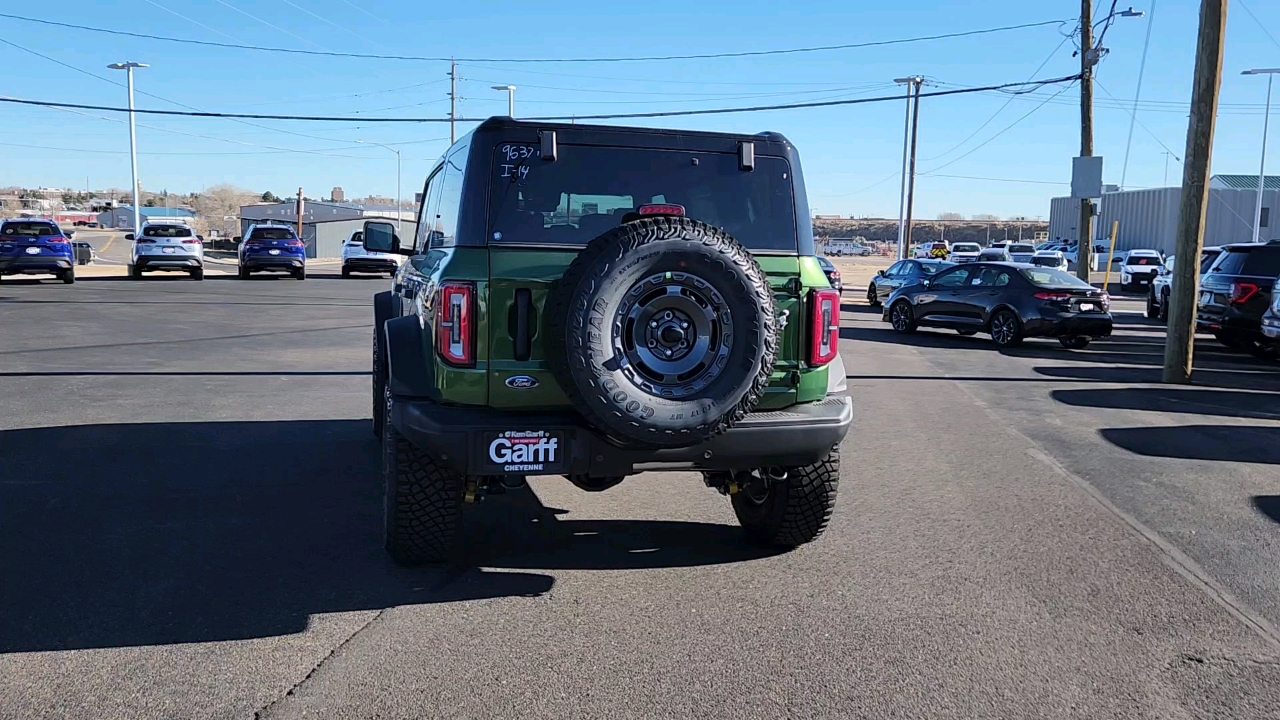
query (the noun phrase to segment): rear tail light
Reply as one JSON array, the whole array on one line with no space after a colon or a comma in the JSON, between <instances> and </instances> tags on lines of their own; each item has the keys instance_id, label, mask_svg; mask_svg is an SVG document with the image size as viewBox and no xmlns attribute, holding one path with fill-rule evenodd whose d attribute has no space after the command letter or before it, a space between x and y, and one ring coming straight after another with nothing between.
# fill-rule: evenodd
<instances>
[{"instance_id":1,"label":"rear tail light","mask_svg":"<svg viewBox=\"0 0 1280 720\"><path fill-rule=\"evenodd\" d=\"M249 246L254 246L261 245L263 241L256 239L252 239L244 241L244 245Z\"/></svg>"},{"instance_id":2,"label":"rear tail light","mask_svg":"<svg viewBox=\"0 0 1280 720\"><path fill-rule=\"evenodd\" d=\"M53 236L45 238L47 243L58 244L65 244L69 242L66 238L59 236Z\"/></svg>"},{"instance_id":3,"label":"rear tail light","mask_svg":"<svg viewBox=\"0 0 1280 720\"><path fill-rule=\"evenodd\" d=\"M152 244L156 242L154 239L146 238L139 238L135 241L140 244Z\"/></svg>"},{"instance_id":4,"label":"rear tail light","mask_svg":"<svg viewBox=\"0 0 1280 720\"><path fill-rule=\"evenodd\" d=\"M1257 284L1246 282L1234 282L1231 287L1232 291L1230 301L1231 304L1243 304L1259 293L1259 288Z\"/></svg>"},{"instance_id":5,"label":"rear tail light","mask_svg":"<svg viewBox=\"0 0 1280 720\"><path fill-rule=\"evenodd\" d=\"M809 364L813 366L822 366L834 360L838 353L840 297L834 289L816 289L810 292L810 306L809 331L810 341Z\"/></svg>"},{"instance_id":6,"label":"rear tail light","mask_svg":"<svg viewBox=\"0 0 1280 720\"><path fill-rule=\"evenodd\" d=\"M840 272L838 270L834 270L833 269L832 274L833 279L840 280L841 276Z\"/></svg>"},{"instance_id":7,"label":"rear tail light","mask_svg":"<svg viewBox=\"0 0 1280 720\"><path fill-rule=\"evenodd\" d=\"M287 241L286 245L291 246L303 246L303 241L296 239Z\"/></svg>"},{"instance_id":8,"label":"rear tail light","mask_svg":"<svg viewBox=\"0 0 1280 720\"><path fill-rule=\"evenodd\" d=\"M192 239L186 239L182 240L182 244L200 244L200 239L190 238Z\"/></svg>"},{"instance_id":9,"label":"rear tail light","mask_svg":"<svg viewBox=\"0 0 1280 720\"><path fill-rule=\"evenodd\" d=\"M1059 292L1039 292L1034 294L1034 297L1041 300L1055 302L1069 302L1072 297L1071 293Z\"/></svg>"},{"instance_id":10,"label":"rear tail light","mask_svg":"<svg viewBox=\"0 0 1280 720\"><path fill-rule=\"evenodd\" d=\"M469 367L474 365L474 347L473 316L474 284L467 282L446 282L441 285L437 295L436 320L437 349L443 360L452 365Z\"/></svg>"}]
</instances>

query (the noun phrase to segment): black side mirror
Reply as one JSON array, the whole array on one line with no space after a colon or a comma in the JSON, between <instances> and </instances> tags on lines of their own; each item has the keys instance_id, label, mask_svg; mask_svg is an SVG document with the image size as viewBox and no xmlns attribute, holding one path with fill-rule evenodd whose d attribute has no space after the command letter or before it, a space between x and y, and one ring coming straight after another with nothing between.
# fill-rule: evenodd
<instances>
[{"instance_id":1,"label":"black side mirror","mask_svg":"<svg viewBox=\"0 0 1280 720\"><path fill-rule=\"evenodd\" d=\"M932 280L928 278L920 280L920 284L925 288L930 288L932 284Z\"/></svg>"},{"instance_id":2,"label":"black side mirror","mask_svg":"<svg viewBox=\"0 0 1280 720\"><path fill-rule=\"evenodd\" d=\"M236 244L238 244L242 242L242 236L234 236L232 242Z\"/></svg>"},{"instance_id":3,"label":"black side mirror","mask_svg":"<svg viewBox=\"0 0 1280 720\"><path fill-rule=\"evenodd\" d=\"M399 245L399 239L395 232L395 227L392 223L380 221L371 220L365 222L363 226L363 247L368 251L396 254L411 254L411 251L402 251Z\"/></svg>"},{"instance_id":4,"label":"black side mirror","mask_svg":"<svg viewBox=\"0 0 1280 720\"><path fill-rule=\"evenodd\" d=\"M885 277L886 275L886 269L882 269L878 271L877 275L881 277Z\"/></svg>"},{"instance_id":5,"label":"black side mirror","mask_svg":"<svg viewBox=\"0 0 1280 720\"><path fill-rule=\"evenodd\" d=\"M125 240L130 241L134 240L134 236L135 237L133 233L127 233L124 237Z\"/></svg>"}]
</instances>

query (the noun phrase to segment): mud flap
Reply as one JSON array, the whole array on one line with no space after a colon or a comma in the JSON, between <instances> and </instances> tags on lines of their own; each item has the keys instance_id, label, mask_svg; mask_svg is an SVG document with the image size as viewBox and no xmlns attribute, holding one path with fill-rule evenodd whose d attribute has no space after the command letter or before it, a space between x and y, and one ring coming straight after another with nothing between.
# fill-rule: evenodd
<instances>
[{"instance_id":1,"label":"mud flap","mask_svg":"<svg viewBox=\"0 0 1280 720\"><path fill-rule=\"evenodd\" d=\"M416 316L411 315L388 320L383 326L385 335L388 376L388 386L392 395L400 397L429 398L435 393L434 366L428 353L433 346L430 328L423 328Z\"/></svg>"}]
</instances>

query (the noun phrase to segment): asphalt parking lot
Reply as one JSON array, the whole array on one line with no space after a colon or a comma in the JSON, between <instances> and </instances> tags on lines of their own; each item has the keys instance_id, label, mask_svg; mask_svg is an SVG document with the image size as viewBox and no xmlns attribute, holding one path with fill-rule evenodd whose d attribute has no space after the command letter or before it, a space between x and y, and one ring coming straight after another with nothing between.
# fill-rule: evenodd
<instances>
[{"instance_id":1,"label":"asphalt parking lot","mask_svg":"<svg viewBox=\"0 0 1280 720\"><path fill-rule=\"evenodd\" d=\"M1141 317L1138 301L1119 301L1116 336L1074 353L1045 340L1000 353L986 340L936 331L898 337L849 288L846 292L842 351L857 412L846 442L838 508L826 536L789 554L764 552L744 544L727 502L690 474L643 475L603 494L584 494L558 478L536 478L531 489L491 498L472 512L466 565L426 570L398 569L382 553L379 448L369 430L370 296L386 279L344 280L323 272L301 282L284 279L87 278L70 286L4 279L0 292L0 717L304 717L769 718L901 717L1280 718L1280 368L1200 343L1195 387L1157 386L1164 328Z\"/></svg>"}]
</instances>

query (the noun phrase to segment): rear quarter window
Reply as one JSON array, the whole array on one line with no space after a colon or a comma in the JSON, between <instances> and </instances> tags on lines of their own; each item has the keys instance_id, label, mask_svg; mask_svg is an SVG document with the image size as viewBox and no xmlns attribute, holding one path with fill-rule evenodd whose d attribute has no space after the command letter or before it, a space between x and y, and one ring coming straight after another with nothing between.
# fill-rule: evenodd
<instances>
[{"instance_id":1,"label":"rear quarter window","mask_svg":"<svg viewBox=\"0 0 1280 720\"><path fill-rule=\"evenodd\" d=\"M1275 278L1280 275L1280 245L1259 247L1235 249L1223 252L1210 272L1234 275L1244 275Z\"/></svg>"}]
</instances>

